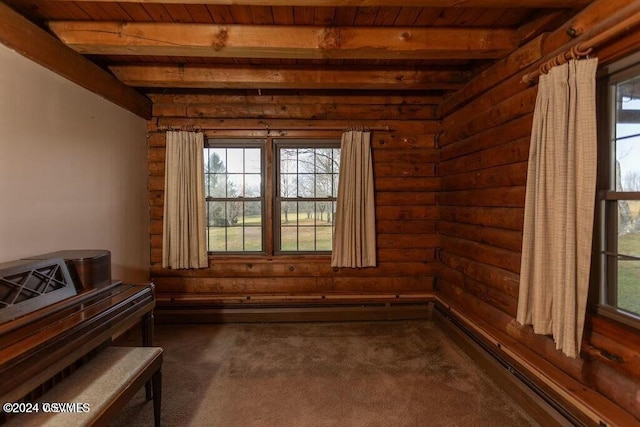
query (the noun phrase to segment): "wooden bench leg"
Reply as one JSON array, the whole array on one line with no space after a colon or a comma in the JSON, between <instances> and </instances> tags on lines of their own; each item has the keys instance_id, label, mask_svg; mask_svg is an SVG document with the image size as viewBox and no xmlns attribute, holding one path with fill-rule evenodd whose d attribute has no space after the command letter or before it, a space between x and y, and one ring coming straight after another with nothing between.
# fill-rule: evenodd
<instances>
[{"instance_id":1,"label":"wooden bench leg","mask_svg":"<svg viewBox=\"0 0 640 427\"><path fill-rule=\"evenodd\" d=\"M154 320L153 311L145 314L142 318L141 324L142 334L142 345L146 347L153 346L154 328ZM147 401L153 399L152 388L152 384L149 380L145 385L145 395Z\"/></svg>"},{"instance_id":2,"label":"wooden bench leg","mask_svg":"<svg viewBox=\"0 0 640 427\"><path fill-rule=\"evenodd\" d=\"M153 401L154 417L154 421L155 427L160 427L161 415L161 408L162 386L162 374L160 369L157 372L153 374L151 382L153 390Z\"/></svg>"}]
</instances>

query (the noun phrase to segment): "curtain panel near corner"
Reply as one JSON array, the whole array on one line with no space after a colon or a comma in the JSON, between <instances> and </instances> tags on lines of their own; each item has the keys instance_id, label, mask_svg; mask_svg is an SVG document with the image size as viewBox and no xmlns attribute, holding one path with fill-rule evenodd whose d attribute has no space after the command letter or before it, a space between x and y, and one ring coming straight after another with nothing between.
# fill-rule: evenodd
<instances>
[{"instance_id":1,"label":"curtain panel near corner","mask_svg":"<svg viewBox=\"0 0 640 427\"><path fill-rule=\"evenodd\" d=\"M163 229L163 267L174 269L201 268L208 266L205 236L206 234L204 171L203 153L204 147L204 137L202 133L178 131L168 131L166 135L165 184L164 218Z\"/></svg>"},{"instance_id":2,"label":"curtain panel near corner","mask_svg":"<svg viewBox=\"0 0 640 427\"><path fill-rule=\"evenodd\" d=\"M370 138L370 132L360 131L349 131L342 134L339 177L331 266L336 267L346 267L355 268L376 266L375 216L373 171Z\"/></svg>"},{"instance_id":3,"label":"curtain panel near corner","mask_svg":"<svg viewBox=\"0 0 640 427\"><path fill-rule=\"evenodd\" d=\"M595 98L595 75L598 59L577 60L551 69L548 75L541 75L534 114L528 168L525 207L522 256L517 319L520 324L533 326L534 333L552 335L557 349L573 359L579 355L584 327L589 281L595 202L597 159L597 140Z\"/></svg>"}]
</instances>

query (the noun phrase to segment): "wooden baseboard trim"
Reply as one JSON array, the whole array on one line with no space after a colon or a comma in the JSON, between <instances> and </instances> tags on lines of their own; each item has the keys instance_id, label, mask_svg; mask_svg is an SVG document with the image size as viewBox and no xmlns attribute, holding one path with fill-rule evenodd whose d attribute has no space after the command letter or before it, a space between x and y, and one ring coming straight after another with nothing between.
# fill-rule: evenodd
<instances>
[{"instance_id":1,"label":"wooden baseboard trim","mask_svg":"<svg viewBox=\"0 0 640 427\"><path fill-rule=\"evenodd\" d=\"M159 307L176 307L217 306L225 307L254 306L264 304L272 305L319 304L361 304L419 302L435 301L435 294L431 292L414 292L412 293L334 293L312 294L221 294L197 293L156 293L156 301Z\"/></svg>"},{"instance_id":2,"label":"wooden baseboard trim","mask_svg":"<svg viewBox=\"0 0 640 427\"><path fill-rule=\"evenodd\" d=\"M308 303L302 304L268 304L264 303L215 305L209 306L203 304L191 305L174 304L170 305L158 305L154 312L155 322L159 324L194 323L241 323L264 322L315 322L358 321L379 321L425 319L430 319L433 302L425 300L396 302L382 301L368 302L343 300L339 302Z\"/></svg>"}]
</instances>

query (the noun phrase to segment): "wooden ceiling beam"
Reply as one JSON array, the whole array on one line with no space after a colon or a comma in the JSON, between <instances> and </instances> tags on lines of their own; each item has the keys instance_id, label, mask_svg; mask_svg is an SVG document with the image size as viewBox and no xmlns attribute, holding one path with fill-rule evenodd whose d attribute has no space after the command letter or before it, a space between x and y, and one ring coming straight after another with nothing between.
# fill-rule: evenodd
<instances>
[{"instance_id":1,"label":"wooden ceiling beam","mask_svg":"<svg viewBox=\"0 0 640 427\"><path fill-rule=\"evenodd\" d=\"M422 7L445 8L580 8L588 4L593 0L470 0L60 0L67 1L118 2L150 3L163 4L191 4L224 5L270 6L333 7Z\"/></svg>"},{"instance_id":2,"label":"wooden ceiling beam","mask_svg":"<svg viewBox=\"0 0 640 427\"><path fill-rule=\"evenodd\" d=\"M81 55L67 47L54 37L32 23L0 1L0 42L24 56L56 73L143 118L147 119L151 118L151 102L148 98L123 84L111 75Z\"/></svg>"},{"instance_id":3,"label":"wooden ceiling beam","mask_svg":"<svg viewBox=\"0 0 640 427\"><path fill-rule=\"evenodd\" d=\"M51 30L63 43L82 54L175 56L304 59L476 59L501 58L518 47L517 31L512 29L456 28L365 27L276 26L253 25L235 25L105 22L81 21L53 21L48 24Z\"/></svg>"},{"instance_id":4,"label":"wooden ceiling beam","mask_svg":"<svg viewBox=\"0 0 640 427\"><path fill-rule=\"evenodd\" d=\"M549 13L545 13L531 19L526 22L517 29L518 37L521 46L527 43L544 32L553 30L557 28L567 20L569 16L566 11L557 10L557 11Z\"/></svg>"},{"instance_id":5,"label":"wooden ceiling beam","mask_svg":"<svg viewBox=\"0 0 640 427\"><path fill-rule=\"evenodd\" d=\"M470 72L444 70L434 71L373 69L292 67L259 68L255 67L216 66L132 65L110 66L111 71L125 84L135 87L155 87L233 89L355 89L400 90L414 89L427 90L447 90L458 89L470 79Z\"/></svg>"}]
</instances>

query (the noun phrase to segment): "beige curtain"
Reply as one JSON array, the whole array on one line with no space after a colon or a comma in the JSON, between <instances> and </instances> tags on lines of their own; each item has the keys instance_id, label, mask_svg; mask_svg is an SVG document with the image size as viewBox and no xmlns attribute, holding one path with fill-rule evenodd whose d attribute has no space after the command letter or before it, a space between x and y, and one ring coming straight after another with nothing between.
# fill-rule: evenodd
<instances>
[{"instance_id":1,"label":"beige curtain","mask_svg":"<svg viewBox=\"0 0 640 427\"><path fill-rule=\"evenodd\" d=\"M533 121L527 180L521 272L517 318L519 323L533 325L534 333L552 335L558 349L573 359L579 355L584 325L589 280L595 197L597 160L595 98L595 75L598 59L576 60L554 68L540 79Z\"/></svg>"},{"instance_id":2,"label":"beige curtain","mask_svg":"<svg viewBox=\"0 0 640 427\"><path fill-rule=\"evenodd\" d=\"M202 133L178 131L169 131L166 135L165 188L163 239L163 267L175 269L200 268L208 266L205 236L205 201L203 153L204 147L204 137Z\"/></svg>"},{"instance_id":3,"label":"beige curtain","mask_svg":"<svg viewBox=\"0 0 640 427\"><path fill-rule=\"evenodd\" d=\"M333 246L331 265L335 267L350 267L355 268L376 266L375 225L375 214L373 172L370 142L370 132L353 130L342 134L339 177Z\"/></svg>"}]
</instances>

